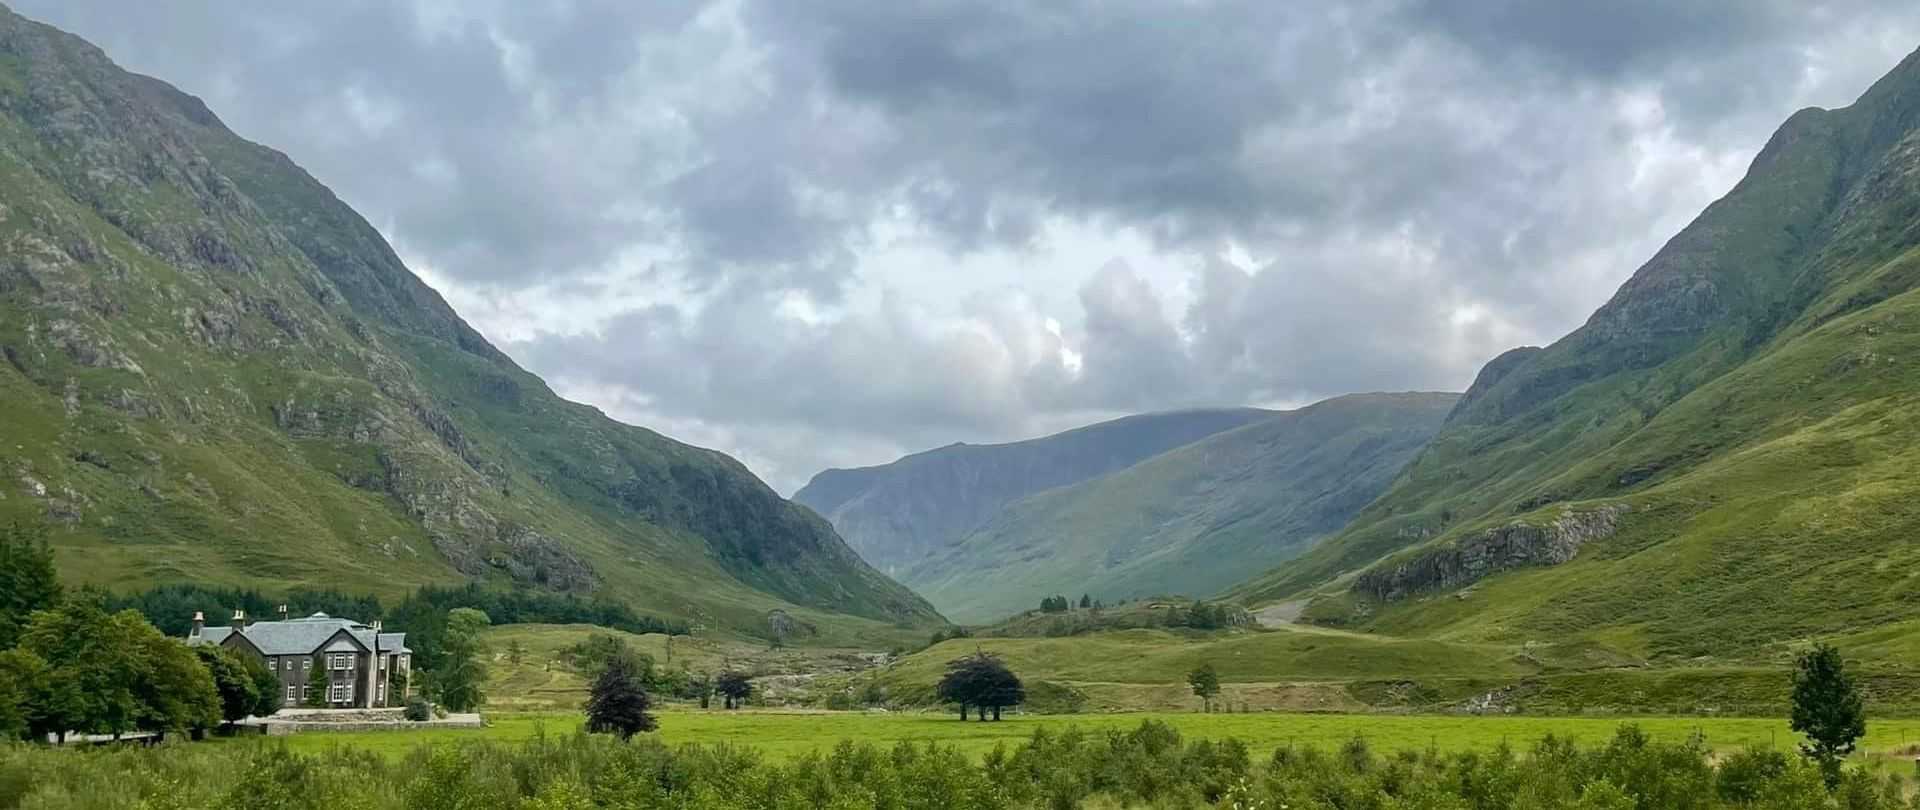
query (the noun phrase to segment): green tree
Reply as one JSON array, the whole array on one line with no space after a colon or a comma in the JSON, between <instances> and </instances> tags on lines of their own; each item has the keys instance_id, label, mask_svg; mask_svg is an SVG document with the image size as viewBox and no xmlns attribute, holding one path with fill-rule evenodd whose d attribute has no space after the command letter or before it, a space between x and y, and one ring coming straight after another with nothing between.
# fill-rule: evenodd
<instances>
[{"instance_id":1,"label":"green tree","mask_svg":"<svg viewBox=\"0 0 1920 810\"><path fill-rule=\"evenodd\" d=\"M140 670L139 645L115 632L120 629L97 603L84 599L71 599L54 609L35 611L21 635L20 648L47 663L48 677L37 698L31 731L37 734L51 733L63 739L68 731L117 735L134 728L141 708L133 687Z\"/></svg>"},{"instance_id":2,"label":"green tree","mask_svg":"<svg viewBox=\"0 0 1920 810\"><path fill-rule=\"evenodd\" d=\"M45 688L49 674L46 662L26 650L14 649L0 652L0 740L22 738L34 724L34 714L39 693Z\"/></svg>"},{"instance_id":3,"label":"green tree","mask_svg":"<svg viewBox=\"0 0 1920 810\"><path fill-rule=\"evenodd\" d=\"M1093 604L1090 594L1083 594L1079 601L1079 609L1086 610L1091 608Z\"/></svg>"},{"instance_id":4,"label":"green tree","mask_svg":"<svg viewBox=\"0 0 1920 810\"><path fill-rule=\"evenodd\" d=\"M34 611L53 608L60 602L61 591L56 576L52 553L40 529L15 521L0 528L0 649L10 648L19 643L21 634Z\"/></svg>"},{"instance_id":5,"label":"green tree","mask_svg":"<svg viewBox=\"0 0 1920 810\"><path fill-rule=\"evenodd\" d=\"M635 734L654 730L658 724L649 713L650 700L642 682L629 661L616 658L608 663L593 683L585 708L588 719L587 728L590 733L611 733L628 740Z\"/></svg>"},{"instance_id":6,"label":"green tree","mask_svg":"<svg viewBox=\"0 0 1920 810\"><path fill-rule=\"evenodd\" d=\"M221 698L211 674L192 649L180 640L165 636L136 611L126 609L110 618L116 636L135 646L137 659L134 681L137 705L136 728L156 732L163 737L166 732L208 728L221 722Z\"/></svg>"},{"instance_id":7,"label":"green tree","mask_svg":"<svg viewBox=\"0 0 1920 810\"><path fill-rule=\"evenodd\" d=\"M306 708L325 708L329 706L329 693L330 681L324 665L317 665L311 668L307 682L303 688L300 705ZM324 664L325 659L321 658L315 663Z\"/></svg>"},{"instance_id":8,"label":"green tree","mask_svg":"<svg viewBox=\"0 0 1920 810\"><path fill-rule=\"evenodd\" d=\"M1000 718L1001 708L1025 702L1024 685L994 654L977 651L973 654L947 662L947 671L935 689L941 701L959 705L960 719L966 721L968 707L976 709L980 720L986 720L988 710L992 711L996 720Z\"/></svg>"},{"instance_id":9,"label":"green tree","mask_svg":"<svg viewBox=\"0 0 1920 810\"><path fill-rule=\"evenodd\" d=\"M1854 751L1856 742L1865 732L1865 716L1862 698L1837 648L1822 644L1799 655L1792 694L1791 728L1807 737L1808 742L1801 746L1802 752L1819 765L1830 789L1839 783L1841 761Z\"/></svg>"},{"instance_id":10,"label":"green tree","mask_svg":"<svg viewBox=\"0 0 1920 810\"><path fill-rule=\"evenodd\" d=\"M1214 667L1211 663L1203 663L1192 671L1188 676L1187 681L1195 695L1202 698L1205 713L1212 713L1212 701L1221 691L1220 681Z\"/></svg>"},{"instance_id":11,"label":"green tree","mask_svg":"<svg viewBox=\"0 0 1920 810\"><path fill-rule=\"evenodd\" d=\"M730 668L719 675L715 689L724 699L725 709L733 709L744 705L751 695L751 682L744 672Z\"/></svg>"},{"instance_id":12,"label":"green tree","mask_svg":"<svg viewBox=\"0 0 1920 810\"><path fill-rule=\"evenodd\" d=\"M481 688L487 677L485 658L488 650L484 635L491 622L486 613L471 608L457 608L448 612L443 642L443 660L440 670L434 676L439 702L451 712L472 712L484 704L485 696Z\"/></svg>"},{"instance_id":13,"label":"green tree","mask_svg":"<svg viewBox=\"0 0 1920 810\"><path fill-rule=\"evenodd\" d=\"M509 641L507 648L507 655L510 662L517 665L521 663L525 652L525 648L517 638Z\"/></svg>"},{"instance_id":14,"label":"green tree","mask_svg":"<svg viewBox=\"0 0 1920 810\"><path fill-rule=\"evenodd\" d=\"M269 670L256 661L224 647L212 645L202 645L193 649L202 664L210 672L220 703L220 719L229 725L252 716L270 714L278 704L278 681Z\"/></svg>"},{"instance_id":15,"label":"green tree","mask_svg":"<svg viewBox=\"0 0 1920 810\"><path fill-rule=\"evenodd\" d=\"M700 709L706 709L710 708L712 696L715 692L714 678L710 673L702 671L695 677L693 684Z\"/></svg>"}]
</instances>

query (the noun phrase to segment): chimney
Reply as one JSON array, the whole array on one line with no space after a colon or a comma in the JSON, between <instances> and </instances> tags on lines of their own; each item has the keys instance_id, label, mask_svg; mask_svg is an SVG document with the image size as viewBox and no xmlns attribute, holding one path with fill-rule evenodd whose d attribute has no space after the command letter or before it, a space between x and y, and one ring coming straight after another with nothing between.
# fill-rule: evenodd
<instances>
[{"instance_id":1,"label":"chimney","mask_svg":"<svg viewBox=\"0 0 1920 810\"><path fill-rule=\"evenodd\" d=\"M247 624L244 610L236 609L232 617L230 625L234 631L243 631Z\"/></svg>"},{"instance_id":2,"label":"chimney","mask_svg":"<svg viewBox=\"0 0 1920 810\"><path fill-rule=\"evenodd\" d=\"M200 610L193 613L192 622L191 637L200 637L203 633L205 623L204 614Z\"/></svg>"},{"instance_id":3,"label":"chimney","mask_svg":"<svg viewBox=\"0 0 1920 810\"><path fill-rule=\"evenodd\" d=\"M287 621L289 617L289 607L285 604L278 605L278 617L280 621Z\"/></svg>"}]
</instances>

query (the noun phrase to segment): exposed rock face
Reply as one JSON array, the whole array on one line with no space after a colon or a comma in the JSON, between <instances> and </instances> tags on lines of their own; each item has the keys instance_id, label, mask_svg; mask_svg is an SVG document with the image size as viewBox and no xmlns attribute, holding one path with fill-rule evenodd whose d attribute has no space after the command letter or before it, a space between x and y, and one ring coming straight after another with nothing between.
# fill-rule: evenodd
<instances>
[{"instance_id":1,"label":"exposed rock face","mask_svg":"<svg viewBox=\"0 0 1920 810\"><path fill-rule=\"evenodd\" d=\"M1397 601L1419 593L1458 589L1496 573L1524 567L1557 565L1574 559L1583 543L1611 536L1628 510L1624 505L1612 504L1595 509L1580 511L1569 509L1551 524L1544 526L1515 523L1469 535L1443 547L1422 553L1413 560L1361 574L1351 590L1379 601Z\"/></svg>"}]
</instances>

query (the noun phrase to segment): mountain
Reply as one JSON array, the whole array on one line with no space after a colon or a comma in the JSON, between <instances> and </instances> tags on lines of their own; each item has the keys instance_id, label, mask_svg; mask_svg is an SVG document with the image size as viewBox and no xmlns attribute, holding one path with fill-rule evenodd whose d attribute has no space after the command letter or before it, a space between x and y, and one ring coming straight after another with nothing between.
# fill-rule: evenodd
<instances>
[{"instance_id":1,"label":"mountain","mask_svg":"<svg viewBox=\"0 0 1920 810\"><path fill-rule=\"evenodd\" d=\"M1389 486L1440 425L1459 397L1449 392L1347 395L1226 431L1097 478L1040 493L1009 505L1000 515L920 563L906 567L898 575L956 621L988 621L1034 607L1044 596L1090 594L1106 602L1158 594L1208 595L1241 581L1248 573L1291 558L1340 527Z\"/></svg>"},{"instance_id":2,"label":"mountain","mask_svg":"<svg viewBox=\"0 0 1920 810\"><path fill-rule=\"evenodd\" d=\"M1741 182L1670 241L1579 329L1547 347L1516 350L1488 365L1434 441L1397 485L1322 546L1233 590L1253 601L1308 600L1307 618L1375 631L1474 640L1588 639L1657 659L1753 655L1778 643L1920 620L1920 442L1920 87L1920 54L1915 54L1845 109L1798 111L1768 141Z\"/></svg>"},{"instance_id":3,"label":"mountain","mask_svg":"<svg viewBox=\"0 0 1920 810\"><path fill-rule=\"evenodd\" d=\"M0 517L49 523L65 577L118 588L181 581L278 589L311 584L393 596L424 583L490 582L590 595L720 628L765 635L771 623L850 636L941 623L928 604L862 563L821 518L780 498L733 459L610 420L593 408L565 401L477 334L405 266L371 226L283 154L239 138L197 99L154 79L124 72L89 43L0 9L0 385Z\"/></svg>"},{"instance_id":4,"label":"mountain","mask_svg":"<svg viewBox=\"0 0 1920 810\"><path fill-rule=\"evenodd\" d=\"M957 444L905 457L886 465L854 469L831 469L818 474L792 498L828 518L850 545L874 566L893 574L996 516L1006 504L1042 491L1083 481L1130 465L1182 445L1271 416L1273 411L1238 408L1198 410L1131 416L1027 441L992 445Z\"/></svg>"}]
</instances>

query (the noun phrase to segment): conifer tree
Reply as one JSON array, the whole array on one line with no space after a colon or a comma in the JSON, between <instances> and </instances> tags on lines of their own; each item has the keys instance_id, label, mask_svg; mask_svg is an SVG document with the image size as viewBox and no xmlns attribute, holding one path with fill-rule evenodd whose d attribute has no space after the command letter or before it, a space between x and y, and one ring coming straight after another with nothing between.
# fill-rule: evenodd
<instances>
[{"instance_id":1,"label":"conifer tree","mask_svg":"<svg viewBox=\"0 0 1920 810\"><path fill-rule=\"evenodd\" d=\"M1839 783L1841 761L1854 751L1856 741L1865 734L1865 716L1862 698L1850 675L1845 670L1844 661L1836 648L1822 644L1799 655L1792 696L1791 728L1809 738L1801 749L1805 755L1819 764L1830 788Z\"/></svg>"}]
</instances>

